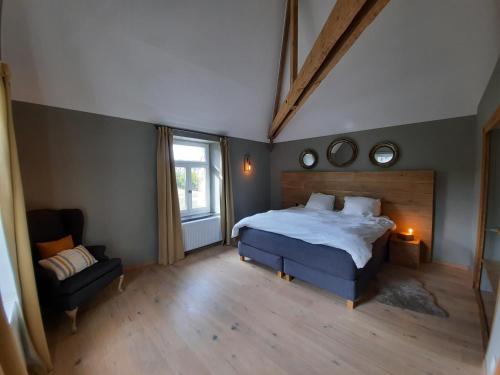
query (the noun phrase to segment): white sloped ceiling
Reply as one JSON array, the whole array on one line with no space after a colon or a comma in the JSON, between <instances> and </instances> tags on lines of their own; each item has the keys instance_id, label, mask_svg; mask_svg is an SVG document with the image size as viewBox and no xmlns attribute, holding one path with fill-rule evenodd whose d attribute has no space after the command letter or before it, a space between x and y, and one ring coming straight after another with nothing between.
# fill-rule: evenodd
<instances>
[{"instance_id":1,"label":"white sloped ceiling","mask_svg":"<svg viewBox=\"0 0 500 375\"><path fill-rule=\"evenodd\" d=\"M149 122L169 124L265 142L271 117L279 54L284 3L280 0L100 0L74 1L4 0L2 20L2 57L12 68L13 99ZM392 0L280 135L280 141L474 114L499 53L500 43L499 18L496 0ZM299 62L303 61L333 4L334 0L299 0Z\"/></svg>"}]
</instances>

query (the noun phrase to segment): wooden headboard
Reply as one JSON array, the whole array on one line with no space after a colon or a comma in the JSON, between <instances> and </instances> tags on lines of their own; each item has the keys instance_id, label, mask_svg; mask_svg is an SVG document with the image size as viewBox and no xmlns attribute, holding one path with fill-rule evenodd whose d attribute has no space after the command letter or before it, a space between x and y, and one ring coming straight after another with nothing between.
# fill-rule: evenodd
<instances>
[{"instance_id":1,"label":"wooden headboard","mask_svg":"<svg viewBox=\"0 0 500 375\"><path fill-rule=\"evenodd\" d=\"M396 224L399 231L405 231L410 227L415 230L415 235L423 241L423 259L431 262L432 254L434 206L434 170L421 170L419 171L387 171L365 172L313 172L309 171L287 172L282 172L282 206L286 208L306 203L312 192L319 192L336 196L335 209L343 209L344 196L362 196L382 199L382 214L391 218Z\"/></svg>"}]
</instances>

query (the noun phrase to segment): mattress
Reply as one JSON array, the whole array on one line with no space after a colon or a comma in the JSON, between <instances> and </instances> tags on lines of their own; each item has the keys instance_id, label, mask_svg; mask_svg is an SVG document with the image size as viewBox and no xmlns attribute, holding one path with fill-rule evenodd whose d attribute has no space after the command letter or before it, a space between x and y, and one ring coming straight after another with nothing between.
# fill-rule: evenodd
<instances>
[{"instance_id":1,"label":"mattress","mask_svg":"<svg viewBox=\"0 0 500 375\"><path fill-rule=\"evenodd\" d=\"M364 268L372 256L372 244L387 231L395 226L394 222L385 216L357 215L346 214L341 211L327 210L317 210L300 207L291 207L283 210L271 210L264 213L260 213L244 218L235 224L232 230L232 238L238 236L241 229L247 227L277 234L316 245L322 245L344 250L350 255L357 268Z\"/></svg>"},{"instance_id":2,"label":"mattress","mask_svg":"<svg viewBox=\"0 0 500 375\"><path fill-rule=\"evenodd\" d=\"M324 245L316 245L282 235L246 227L240 229L240 240L242 243L265 252L286 258L303 265L346 280L356 280L363 276L374 273L380 264L385 259L387 252L387 242L391 231L388 231L374 242L372 250L372 257L366 265L360 269L357 268L352 258L346 251L328 246Z\"/></svg>"}]
</instances>

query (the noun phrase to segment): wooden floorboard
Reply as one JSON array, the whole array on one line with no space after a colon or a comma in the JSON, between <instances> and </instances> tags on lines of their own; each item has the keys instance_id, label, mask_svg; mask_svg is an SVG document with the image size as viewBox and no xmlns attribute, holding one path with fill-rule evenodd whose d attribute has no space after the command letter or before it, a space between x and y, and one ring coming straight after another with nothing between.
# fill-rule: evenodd
<instances>
[{"instance_id":1,"label":"wooden floorboard","mask_svg":"<svg viewBox=\"0 0 500 375\"><path fill-rule=\"evenodd\" d=\"M327 292L295 279L292 283L281 279L271 270L250 261L241 262L234 248L215 247L188 256L182 261L171 267L151 266L128 273L125 279L125 291L121 294L116 291L116 285L112 285L79 312L77 334L71 335L69 321L62 315L49 315L47 325L49 342L55 365L54 374L362 374L479 374L483 357L478 315L469 273L437 264L426 264L418 271L386 265L382 272L417 278L435 295L440 306L450 313L450 318L435 317L387 306L370 299L352 311L345 308L345 301Z\"/></svg>"}]
</instances>

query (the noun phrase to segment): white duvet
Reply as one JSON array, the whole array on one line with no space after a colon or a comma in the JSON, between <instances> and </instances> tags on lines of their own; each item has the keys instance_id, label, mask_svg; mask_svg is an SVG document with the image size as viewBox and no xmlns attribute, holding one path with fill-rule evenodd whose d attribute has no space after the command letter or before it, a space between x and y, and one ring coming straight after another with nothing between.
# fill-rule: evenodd
<instances>
[{"instance_id":1,"label":"white duvet","mask_svg":"<svg viewBox=\"0 0 500 375\"><path fill-rule=\"evenodd\" d=\"M287 209L274 210L244 218L234 225L232 232L232 237L236 237L239 233L239 228L248 227L278 234L301 240L313 244L320 244L341 249L350 254L357 268L363 268L372 256L372 244L388 230L395 227L394 222L384 216L379 217L346 215L341 212L322 210L315 210L297 207Z\"/></svg>"}]
</instances>

